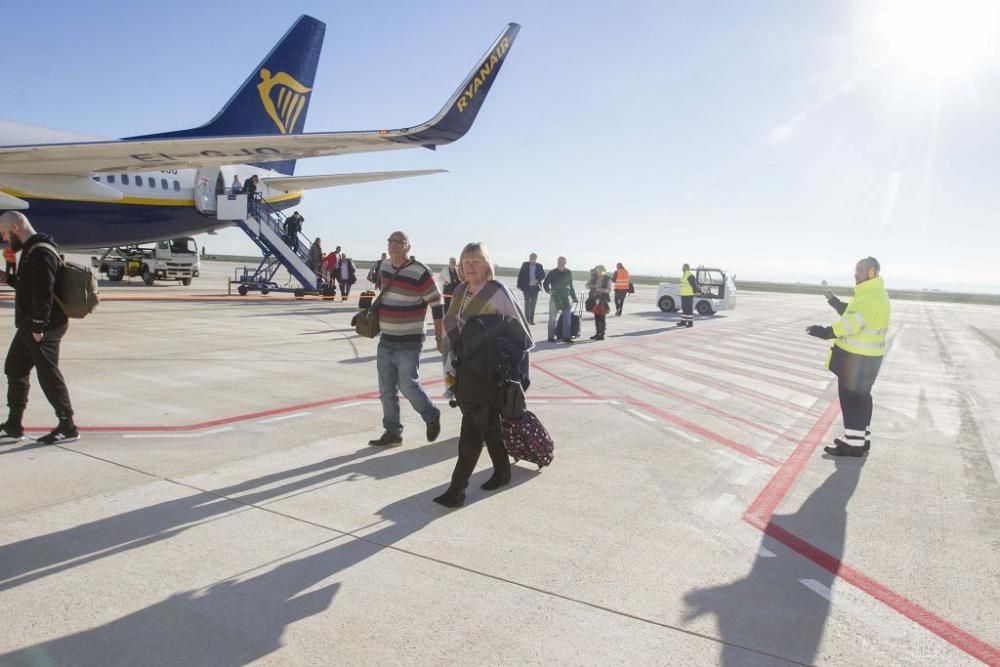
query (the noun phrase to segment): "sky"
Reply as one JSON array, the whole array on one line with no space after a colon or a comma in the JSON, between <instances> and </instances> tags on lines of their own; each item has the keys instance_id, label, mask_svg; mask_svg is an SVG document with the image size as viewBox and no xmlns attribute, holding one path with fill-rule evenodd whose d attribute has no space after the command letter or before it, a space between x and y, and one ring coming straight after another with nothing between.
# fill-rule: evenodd
<instances>
[{"instance_id":1,"label":"sky","mask_svg":"<svg viewBox=\"0 0 1000 667\"><path fill-rule=\"evenodd\" d=\"M622 262L635 274L678 275L681 263L727 268L740 279L851 284L855 261L871 254L881 261L887 286L999 292L1000 132L1000 16L996 0L720 0L601 2L510 0L500 3L460 1L222 2L0 2L5 31L0 63L5 74L0 119L112 138L194 127L210 120L299 15L310 14L328 25L305 128L309 132L409 127L434 115L509 21L523 26L473 127L462 140L433 152L424 149L300 160L296 174L447 168L446 174L308 192L299 209L306 218L304 232L361 260L377 257L393 229L409 232L417 258L436 263L457 255L468 241L484 241L499 265L516 266L533 250L547 268L562 254L574 270ZM237 229L198 238L211 253L257 254L256 247Z\"/></svg>"}]
</instances>

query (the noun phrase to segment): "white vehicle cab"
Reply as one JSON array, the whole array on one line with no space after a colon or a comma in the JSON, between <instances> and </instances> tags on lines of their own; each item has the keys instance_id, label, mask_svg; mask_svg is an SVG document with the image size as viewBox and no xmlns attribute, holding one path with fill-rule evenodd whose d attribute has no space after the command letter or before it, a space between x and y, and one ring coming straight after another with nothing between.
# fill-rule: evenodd
<instances>
[{"instance_id":1,"label":"white vehicle cab","mask_svg":"<svg viewBox=\"0 0 1000 667\"><path fill-rule=\"evenodd\" d=\"M703 293L694 295L694 309L699 315L706 316L714 314L718 311L734 309L736 304L736 287L733 277L722 269L699 267L694 272L695 277ZM656 302L661 311L666 312L676 311L680 305L680 282L661 282L657 292Z\"/></svg>"}]
</instances>

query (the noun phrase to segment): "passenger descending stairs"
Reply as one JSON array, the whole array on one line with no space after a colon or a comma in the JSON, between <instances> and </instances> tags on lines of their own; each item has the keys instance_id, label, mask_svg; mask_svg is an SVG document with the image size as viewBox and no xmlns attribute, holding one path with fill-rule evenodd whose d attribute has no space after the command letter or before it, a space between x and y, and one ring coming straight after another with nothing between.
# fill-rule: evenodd
<instances>
[{"instance_id":1,"label":"passenger descending stairs","mask_svg":"<svg viewBox=\"0 0 1000 667\"><path fill-rule=\"evenodd\" d=\"M256 281L263 283L270 282L278 267L275 260L285 267L294 278L299 281L305 291L317 291L319 287L316 274L309 266L309 249L311 241L300 234L298 251L294 251L288 244L284 236L284 224L285 216L265 202L258 199L254 204L246 221L237 221L238 225L258 246L263 251L264 258L257 270Z\"/></svg>"}]
</instances>

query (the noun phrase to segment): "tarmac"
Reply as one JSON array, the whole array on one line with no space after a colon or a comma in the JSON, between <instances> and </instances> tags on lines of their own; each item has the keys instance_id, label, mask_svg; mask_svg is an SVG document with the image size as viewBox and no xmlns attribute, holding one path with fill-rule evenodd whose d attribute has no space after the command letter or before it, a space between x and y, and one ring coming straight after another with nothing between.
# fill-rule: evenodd
<instances>
[{"instance_id":1,"label":"tarmac","mask_svg":"<svg viewBox=\"0 0 1000 667\"><path fill-rule=\"evenodd\" d=\"M462 509L448 510L430 501L447 486L456 455L460 415L443 401L439 353L425 345L420 376L443 412L441 437L429 445L419 416L403 400L404 446L380 451L366 444L382 432L375 366L376 341L356 337L349 323L357 304L282 295L224 296L230 264L207 262L194 285L102 283L104 300L95 315L73 323L62 347L62 364L84 438L64 446L0 446L0 665L524 665L955 665L1000 663L1000 307L895 301L889 350L874 392L873 449L866 459L834 459L821 451L842 428L834 378L822 367L828 343L804 335L806 325L831 323L836 315L819 295L740 292L735 310L696 320L694 329L677 328L678 315L657 310L653 286L640 286L601 342L591 341L593 318L585 314L582 338L574 345L546 342L547 298L539 299L529 404L556 440L555 461L543 470L517 462L511 485L495 492L479 490L491 467L484 452ZM36 436L55 425L50 408L36 385L25 423ZM13 330L12 301L0 298L0 320Z\"/></svg>"}]
</instances>

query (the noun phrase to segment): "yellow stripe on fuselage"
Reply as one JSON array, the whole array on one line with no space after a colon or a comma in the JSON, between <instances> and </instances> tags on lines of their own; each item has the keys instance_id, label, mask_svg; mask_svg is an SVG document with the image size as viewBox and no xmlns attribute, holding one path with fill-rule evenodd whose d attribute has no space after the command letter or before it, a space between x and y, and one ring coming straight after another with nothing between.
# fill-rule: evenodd
<instances>
[{"instance_id":1,"label":"yellow stripe on fuselage","mask_svg":"<svg viewBox=\"0 0 1000 667\"><path fill-rule=\"evenodd\" d=\"M0 188L0 191L23 199L31 199L65 201L102 203L107 204L124 204L150 206L194 207L194 199L143 198L127 196L117 200L80 197L60 197L34 194L8 188ZM264 197L264 201L269 204L282 202L303 197L304 191L297 191L273 197Z\"/></svg>"}]
</instances>

